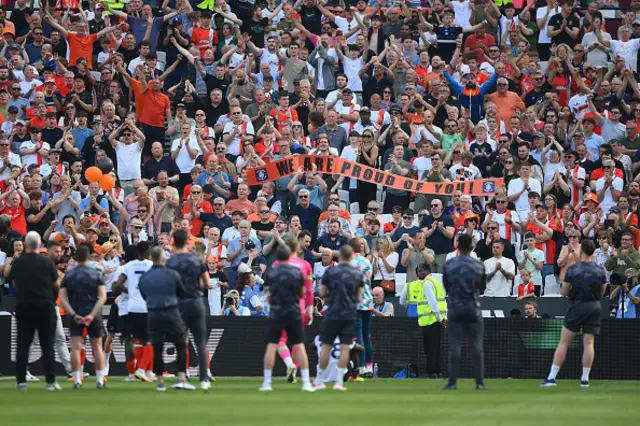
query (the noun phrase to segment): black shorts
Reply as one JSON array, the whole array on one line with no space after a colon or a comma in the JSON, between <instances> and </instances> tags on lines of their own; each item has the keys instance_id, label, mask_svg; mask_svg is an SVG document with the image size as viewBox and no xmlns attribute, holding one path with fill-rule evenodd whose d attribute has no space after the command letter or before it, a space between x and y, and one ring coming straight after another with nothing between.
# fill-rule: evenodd
<instances>
[{"instance_id":1,"label":"black shorts","mask_svg":"<svg viewBox=\"0 0 640 426\"><path fill-rule=\"evenodd\" d=\"M78 324L69 316L70 321L69 325L70 337L86 337L87 335L91 338L101 338L105 337L105 333L104 326L102 318L100 314L98 314L91 323L87 326L83 324Z\"/></svg>"},{"instance_id":2,"label":"black shorts","mask_svg":"<svg viewBox=\"0 0 640 426\"><path fill-rule=\"evenodd\" d=\"M294 345L304 343L303 327L299 312L295 312L287 315L273 318L269 317L265 332L265 343L279 343L283 330L286 330L289 345Z\"/></svg>"},{"instance_id":3,"label":"black shorts","mask_svg":"<svg viewBox=\"0 0 640 426\"><path fill-rule=\"evenodd\" d=\"M173 343L177 345L179 343L184 344L186 341L186 326L177 308L154 311L149 311L147 318L148 319L149 341L152 344L157 344L165 342Z\"/></svg>"},{"instance_id":4,"label":"black shorts","mask_svg":"<svg viewBox=\"0 0 640 426\"><path fill-rule=\"evenodd\" d=\"M320 341L324 344L333 345L336 337L339 337L341 344L351 344L353 340L353 336L355 335L355 328L356 320L344 320L327 318L325 317L322 321L319 332Z\"/></svg>"},{"instance_id":5,"label":"black shorts","mask_svg":"<svg viewBox=\"0 0 640 426\"><path fill-rule=\"evenodd\" d=\"M128 321L128 325L130 334L133 339L140 339L146 341L148 340L148 326L147 313L130 313L127 315Z\"/></svg>"},{"instance_id":6,"label":"black shorts","mask_svg":"<svg viewBox=\"0 0 640 426\"><path fill-rule=\"evenodd\" d=\"M125 339L130 340L132 336L130 328L130 326L128 318L128 314L117 317L119 318L118 319L118 325L117 327L120 333L121 337L121 339Z\"/></svg>"},{"instance_id":7,"label":"black shorts","mask_svg":"<svg viewBox=\"0 0 640 426\"><path fill-rule=\"evenodd\" d=\"M584 334L588 334L599 335L601 323L601 306L599 301L593 302L578 302L571 305L567 311L564 321L564 326L569 330L575 333L579 332L582 328Z\"/></svg>"},{"instance_id":8,"label":"black shorts","mask_svg":"<svg viewBox=\"0 0 640 426\"><path fill-rule=\"evenodd\" d=\"M115 302L111 306L110 311L107 322L107 331L110 332L117 333L119 330L119 313L118 306Z\"/></svg>"}]
</instances>

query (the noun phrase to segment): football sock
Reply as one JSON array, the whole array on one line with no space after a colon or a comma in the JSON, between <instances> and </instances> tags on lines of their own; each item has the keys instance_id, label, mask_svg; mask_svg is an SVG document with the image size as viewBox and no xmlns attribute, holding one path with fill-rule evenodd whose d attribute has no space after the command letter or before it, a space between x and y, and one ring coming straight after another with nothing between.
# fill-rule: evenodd
<instances>
[{"instance_id":1,"label":"football sock","mask_svg":"<svg viewBox=\"0 0 640 426\"><path fill-rule=\"evenodd\" d=\"M280 341L277 346L277 350L279 355L287 367L288 368L294 364L292 360L290 351L288 347L284 341Z\"/></svg>"},{"instance_id":2,"label":"football sock","mask_svg":"<svg viewBox=\"0 0 640 426\"><path fill-rule=\"evenodd\" d=\"M96 370L96 382L100 384L103 384L104 382L104 370Z\"/></svg>"},{"instance_id":3,"label":"football sock","mask_svg":"<svg viewBox=\"0 0 640 426\"><path fill-rule=\"evenodd\" d=\"M73 371L72 374L75 383L82 383L81 379L82 375L81 371L79 370L75 371Z\"/></svg>"},{"instance_id":4,"label":"football sock","mask_svg":"<svg viewBox=\"0 0 640 426\"><path fill-rule=\"evenodd\" d=\"M264 380L263 384L266 385L270 386L272 381L272 370L268 369L264 369Z\"/></svg>"},{"instance_id":5,"label":"football sock","mask_svg":"<svg viewBox=\"0 0 640 426\"><path fill-rule=\"evenodd\" d=\"M582 368L582 375L581 380L584 381L589 381L590 368Z\"/></svg>"},{"instance_id":6,"label":"football sock","mask_svg":"<svg viewBox=\"0 0 640 426\"><path fill-rule=\"evenodd\" d=\"M294 365L298 368L299 368L299 362L297 352L295 348L296 347L294 347L291 352L292 360Z\"/></svg>"},{"instance_id":7,"label":"football sock","mask_svg":"<svg viewBox=\"0 0 640 426\"><path fill-rule=\"evenodd\" d=\"M105 352L104 357L104 362L105 366L104 369L105 375L108 375L108 373L110 366L110 360L111 352Z\"/></svg>"},{"instance_id":8,"label":"football sock","mask_svg":"<svg viewBox=\"0 0 640 426\"><path fill-rule=\"evenodd\" d=\"M560 366L552 365L551 370L547 379L550 380L555 380L557 375L560 370L561 367Z\"/></svg>"},{"instance_id":9,"label":"football sock","mask_svg":"<svg viewBox=\"0 0 640 426\"><path fill-rule=\"evenodd\" d=\"M137 367L141 369L143 365L141 365L144 353L144 347L143 345L138 343L134 343L133 346L133 350L135 359L137 362Z\"/></svg>"},{"instance_id":10,"label":"football sock","mask_svg":"<svg viewBox=\"0 0 640 426\"><path fill-rule=\"evenodd\" d=\"M324 383L324 376L325 370L321 368L318 368L317 370L317 374L315 382L318 384Z\"/></svg>"},{"instance_id":11,"label":"football sock","mask_svg":"<svg viewBox=\"0 0 640 426\"><path fill-rule=\"evenodd\" d=\"M343 385L344 381L344 375L346 374L347 370L346 368L339 368L338 371L338 375L337 379L335 383L341 385Z\"/></svg>"},{"instance_id":12,"label":"football sock","mask_svg":"<svg viewBox=\"0 0 640 426\"><path fill-rule=\"evenodd\" d=\"M153 346L150 344L144 345L142 359L140 363L140 368L143 370L147 371L151 371L153 366L153 356L154 358Z\"/></svg>"},{"instance_id":13,"label":"football sock","mask_svg":"<svg viewBox=\"0 0 640 426\"><path fill-rule=\"evenodd\" d=\"M136 361L134 360L130 360L132 361L126 361L127 370L129 374L134 374L136 370Z\"/></svg>"},{"instance_id":14,"label":"football sock","mask_svg":"<svg viewBox=\"0 0 640 426\"><path fill-rule=\"evenodd\" d=\"M80 373L83 374L84 372L84 368L86 357L86 350L84 349L82 349L80 355Z\"/></svg>"},{"instance_id":15,"label":"football sock","mask_svg":"<svg viewBox=\"0 0 640 426\"><path fill-rule=\"evenodd\" d=\"M186 347L186 369L187 373L190 365L190 356L189 345L187 342Z\"/></svg>"},{"instance_id":16,"label":"football sock","mask_svg":"<svg viewBox=\"0 0 640 426\"><path fill-rule=\"evenodd\" d=\"M306 369L302 369L300 370L303 383L303 386L309 385L310 383L309 374L309 370L307 367Z\"/></svg>"}]
</instances>

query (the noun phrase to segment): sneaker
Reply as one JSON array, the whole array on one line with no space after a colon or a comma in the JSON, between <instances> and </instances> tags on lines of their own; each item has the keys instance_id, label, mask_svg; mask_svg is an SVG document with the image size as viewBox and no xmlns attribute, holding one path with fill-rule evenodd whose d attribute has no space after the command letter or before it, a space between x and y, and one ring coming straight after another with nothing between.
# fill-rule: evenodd
<instances>
[{"instance_id":1,"label":"sneaker","mask_svg":"<svg viewBox=\"0 0 640 426\"><path fill-rule=\"evenodd\" d=\"M96 389L100 390L108 388L107 387L107 385L104 381L103 383L97 382L96 385Z\"/></svg>"},{"instance_id":2,"label":"sneaker","mask_svg":"<svg viewBox=\"0 0 640 426\"><path fill-rule=\"evenodd\" d=\"M545 379L540 385L540 387L554 387L557 385L555 379Z\"/></svg>"},{"instance_id":3,"label":"sneaker","mask_svg":"<svg viewBox=\"0 0 640 426\"><path fill-rule=\"evenodd\" d=\"M157 380L156 375L151 371L147 371L145 374L147 378L148 379L153 382Z\"/></svg>"},{"instance_id":4,"label":"sneaker","mask_svg":"<svg viewBox=\"0 0 640 426\"><path fill-rule=\"evenodd\" d=\"M347 390L347 388L342 384L340 384L336 383L335 385L334 383L333 390L335 391L339 391L343 392Z\"/></svg>"},{"instance_id":5,"label":"sneaker","mask_svg":"<svg viewBox=\"0 0 640 426\"><path fill-rule=\"evenodd\" d=\"M135 375L136 374L130 374L123 380L126 382L134 382L138 381L138 380Z\"/></svg>"},{"instance_id":6,"label":"sneaker","mask_svg":"<svg viewBox=\"0 0 640 426\"><path fill-rule=\"evenodd\" d=\"M22 392L27 391L27 383L25 382L21 383L18 383L17 386L17 390Z\"/></svg>"},{"instance_id":7,"label":"sneaker","mask_svg":"<svg viewBox=\"0 0 640 426\"><path fill-rule=\"evenodd\" d=\"M178 382L172 386L172 389L180 390L184 389L184 386L185 382Z\"/></svg>"},{"instance_id":8,"label":"sneaker","mask_svg":"<svg viewBox=\"0 0 640 426\"><path fill-rule=\"evenodd\" d=\"M365 381L363 377L358 376L356 377L349 377L348 381L351 382L363 382Z\"/></svg>"},{"instance_id":9,"label":"sneaker","mask_svg":"<svg viewBox=\"0 0 640 426\"><path fill-rule=\"evenodd\" d=\"M168 372L163 372L162 375L164 378L171 378L175 377L175 375Z\"/></svg>"},{"instance_id":10,"label":"sneaker","mask_svg":"<svg viewBox=\"0 0 640 426\"><path fill-rule=\"evenodd\" d=\"M149 383L152 381L148 378L143 370L137 370L135 374L135 376L139 381Z\"/></svg>"},{"instance_id":11,"label":"sneaker","mask_svg":"<svg viewBox=\"0 0 640 426\"><path fill-rule=\"evenodd\" d=\"M296 383L297 368L295 365L291 365L291 366L287 368L286 377L287 377L287 381L291 383Z\"/></svg>"},{"instance_id":12,"label":"sneaker","mask_svg":"<svg viewBox=\"0 0 640 426\"><path fill-rule=\"evenodd\" d=\"M457 390L457 385L455 384L447 384L441 389L444 390Z\"/></svg>"},{"instance_id":13,"label":"sneaker","mask_svg":"<svg viewBox=\"0 0 640 426\"><path fill-rule=\"evenodd\" d=\"M272 390L272 389L271 385L268 385L264 384L259 388L259 392L271 392Z\"/></svg>"},{"instance_id":14,"label":"sneaker","mask_svg":"<svg viewBox=\"0 0 640 426\"><path fill-rule=\"evenodd\" d=\"M323 383L316 383L314 386L317 391L324 390L326 389L326 385Z\"/></svg>"},{"instance_id":15,"label":"sneaker","mask_svg":"<svg viewBox=\"0 0 640 426\"><path fill-rule=\"evenodd\" d=\"M303 386L302 389L303 392L308 392L312 393L316 391L316 388L312 385L310 383L308 384Z\"/></svg>"},{"instance_id":16,"label":"sneaker","mask_svg":"<svg viewBox=\"0 0 640 426\"><path fill-rule=\"evenodd\" d=\"M185 390L196 390L196 387L193 385L187 382L186 381L183 385L182 389Z\"/></svg>"},{"instance_id":17,"label":"sneaker","mask_svg":"<svg viewBox=\"0 0 640 426\"><path fill-rule=\"evenodd\" d=\"M368 379L372 379L373 377L373 373L368 371L360 375L364 378Z\"/></svg>"},{"instance_id":18,"label":"sneaker","mask_svg":"<svg viewBox=\"0 0 640 426\"><path fill-rule=\"evenodd\" d=\"M91 375L87 372L83 372L82 375L82 377L83 379L90 376Z\"/></svg>"},{"instance_id":19,"label":"sneaker","mask_svg":"<svg viewBox=\"0 0 640 426\"><path fill-rule=\"evenodd\" d=\"M62 390L62 387L56 382L52 382L54 383L47 383L45 389L48 391L58 391Z\"/></svg>"},{"instance_id":20,"label":"sneaker","mask_svg":"<svg viewBox=\"0 0 640 426\"><path fill-rule=\"evenodd\" d=\"M210 382L208 381L201 381L200 383L200 387L203 391L207 392L210 390L211 386Z\"/></svg>"},{"instance_id":21,"label":"sneaker","mask_svg":"<svg viewBox=\"0 0 640 426\"><path fill-rule=\"evenodd\" d=\"M210 382L216 382L216 378L210 374L209 374L208 378Z\"/></svg>"},{"instance_id":22,"label":"sneaker","mask_svg":"<svg viewBox=\"0 0 640 426\"><path fill-rule=\"evenodd\" d=\"M477 384L475 389L478 390L487 390L489 389L485 386L487 385L481 384Z\"/></svg>"},{"instance_id":23,"label":"sneaker","mask_svg":"<svg viewBox=\"0 0 640 426\"><path fill-rule=\"evenodd\" d=\"M77 390L82 388L83 386L82 382L77 382L73 384L73 389Z\"/></svg>"},{"instance_id":24,"label":"sneaker","mask_svg":"<svg viewBox=\"0 0 640 426\"><path fill-rule=\"evenodd\" d=\"M589 381L587 380L581 380L580 385L580 387L585 388L591 387L590 386Z\"/></svg>"},{"instance_id":25,"label":"sneaker","mask_svg":"<svg viewBox=\"0 0 640 426\"><path fill-rule=\"evenodd\" d=\"M34 376L28 371L27 370L26 377L27 382L39 382L40 380L38 377Z\"/></svg>"},{"instance_id":26,"label":"sneaker","mask_svg":"<svg viewBox=\"0 0 640 426\"><path fill-rule=\"evenodd\" d=\"M157 391L164 392L166 391L166 387L164 383L158 383L156 389Z\"/></svg>"}]
</instances>

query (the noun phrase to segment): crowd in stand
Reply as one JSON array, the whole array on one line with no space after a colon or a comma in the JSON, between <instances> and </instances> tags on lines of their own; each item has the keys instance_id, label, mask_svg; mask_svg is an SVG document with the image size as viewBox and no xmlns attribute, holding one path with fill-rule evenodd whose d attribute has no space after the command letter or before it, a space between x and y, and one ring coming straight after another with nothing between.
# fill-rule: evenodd
<instances>
[{"instance_id":1,"label":"crowd in stand","mask_svg":"<svg viewBox=\"0 0 640 426\"><path fill-rule=\"evenodd\" d=\"M575 5L572 0L538 2L448 1L324 1L312 0L254 2L217 0L211 10L201 10L186 0L110 2L46 2L46 6L14 0L0 8L0 158L0 260L5 278L23 250L23 236L37 230L45 243L62 245L61 272L72 262L75 248L87 241L94 247L94 260L104 262L109 291L127 248L146 240L170 250L175 228L191 232L190 246L205 257L221 294L257 284L256 279L272 266L276 249L288 237L298 238L302 257L313 266L316 281L335 261L339 247L358 237L361 252L373 265L373 287L382 287L386 296L395 296L395 274L406 274L406 282L417 280L416 267L426 262L434 273L441 273L446 260L456 255L456 236L464 232L474 235L476 257L484 261L489 279L485 296L530 298L543 295L546 278L554 275L559 283L567 269L579 260L579 240L587 238L597 241L596 262L626 284L611 286L614 301L624 292L633 305L640 303L638 200L640 196L640 95L637 75L640 43L640 0L633 0L613 33L595 2ZM246 170L297 154L336 156L395 174L432 183L489 178L505 178L493 197L473 197L456 192L450 196L423 194L305 169L261 186L248 186ZM107 157L113 161L114 189L86 180L85 171ZM13 294L12 283L6 282L5 291Z\"/></svg>"}]
</instances>

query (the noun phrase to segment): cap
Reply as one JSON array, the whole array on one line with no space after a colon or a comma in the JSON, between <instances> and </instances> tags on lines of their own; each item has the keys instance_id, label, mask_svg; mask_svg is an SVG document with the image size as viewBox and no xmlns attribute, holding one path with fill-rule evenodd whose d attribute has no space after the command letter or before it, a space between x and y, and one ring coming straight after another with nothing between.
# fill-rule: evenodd
<instances>
[{"instance_id":1,"label":"cap","mask_svg":"<svg viewBox=\"0 0 640 426\"><path fill-rule=\"evenodd\" d=\"M397 111L402 112L402 109L400 105L398 104L392 104L389 109L389 112L393 111Z\"/></svg>"},{"instance_id":2,"label":"cap","mask_svg":"<svg viewBox=\"0 0 640 426\"><path fill-rule=\"evenodd\" d=\"M103 255L107 253L116 246L112 243L108 241L108 242L103 243L101 247L102 253Z\"/></svg>"},{"instance_id":3,"label":"cap","mask_svg":"<svg viewBox=\"0 0 640 426\"><path fill-rule=\"evenodd\" d=\"M466 78L475 79L475 75L473 73L469 72L470 73L466 73L462 75L462 78Z\"/></svg>"},{"instance_id":4,"label":"cap","mask_svg":"<svg viewBox=\"0 0 640 426\"><path fill-rule=\"evenodd\" d=\"M52 77L47 77L44 82L44 84L53 83L51 84L56 84L56 82L54 78Z\"/></svg>"},{"instance_id":5,"label":"cap","mask_svg":"<svg viewBox=\"0 0 640 426\"><path fill-rule=\"evenodd\" d=\"M59 243L64 241L68 241L70 238L70 236L63 232L59 232L55 235L54 240L54 241Z\"/></svg>"},{"instance_id":6,"label":"cap","mask_svg":"<svg viewBox=\"0 0 640 426\"><path fill-rule=\"evenodd\" d=\"M105 219L107 218L103 218L101 219L100 219L99 223L100 225L105 224L109 224L109 220Z\"/></svg>"},{"instance_id":7,"label":"cap","mask_svg":"<svg viewBox=\"0 0 640 426\"><path fill-rule=\"evenodd\" d=\"M581 137L584 138L584 133L582 132L577 132L575 133L574 134L574 139L577 135L577 137Z\"/></svg>"},{"instance_id":8,"label":"cap","mask_svg":"<svg viewBox=\"0 0 640 426\"><path fill-rule=\"evenodd\" d=\"M49 154L60 154L62 153L62 149L58 148L54 148L50 150L49 149Z\"/></svg>"},{"instance_id":9,"label":"cap","mask_svg":"<svg viewBox=\"0 0 640 426\"><path fill-rule=\"evenodd\" d=\"M250 240L250 241L247 242L245 246L245 249L251 249L256 248L256 246L254 242Z\"/></svg>"},{"instance_id":10,"label":"cap","mask_svg":"<svg viewBox=\"0 0 640 426\"><path fill-rule=\"evenodd\" d=\"M170 22L173 24L182 24L182 21L180 17L176 17Z\"/></svg>"},{"instance_id":11,"label":"cap","mask_svg":"<svg viewBox=\"0 0 640 426\"><path fill-rule=\"evenodd\" d=\"M379 15L376 14L371 17L371 20L382 21L380 22L384 21L384 17L380 15Z\"/></svg>"},{"instance_id":12,"label":"cap","mask_svg":"<svg viewBox=\"0 0 640 426\"><path fill-rule=\"evenodd\" d=\"M178 103L176 107L177 108L181 108L186 109L186 107L184 103Z\"/></svg>"},{"instance_id":13,"label":"cap","mask_svg":"<svg viewBox=\"0 0 640 426\"><path fill-rule=\"evenodd\" d=\"M21 50L22 46L16 43L11 44L8 48L9 50L13 49L17 50Z\"/></svg>"},{"instance_id":14,"label":"cap","mask_svg":"<svg viewBox=\"0 0 640 426\"><path fill-rule=\"evenodd\" d=\"M103 124L103 121L100 119L94 119L93 123L91 124L94 125Z\"/></svg>"},{"instance_id":15,"label":"cap","mask_svg":"<svg viewBox=\"0 0 640 426\"><path fill-rule=\"evenodd\" d=\"M545 135L543 133L538 132L536 133L533 134L535 135L531 136L535 139L545 139Z\"/></svg>"},{"instance_id":16,"label":"cap","mask_svg":"<svg viewBox=\"0 0 640 426\"><path fill-rule=\"evenodd\" d=\"M589 193L589 194L585 196L584 201L585 202L591 201L596 203L598 206L600 203L596 194L592 193Z\"/></svg>"},{"instance_id":17,"label":"cap","mask_svg":"<svg viewBox=\"0 0 640 426\"><path fill-rule=\"evenodd\" d=\"M91 227L87 229L87 232L91 232L98 233L98 230L95 228Z\"/></svg>"},{"instance_id":18,"label":"cap","mask_svg":"<svg viewBox=\"0 0 640 426\"><path fill-rule=\"evenodd\" d=\"M10 113L17 113L19 112L18 108L14 105L12 105L8 107L7 112Z\"/></svg>"},{"instance_id":19,"label":"cap","mask_svg":"<svg viewBox=\"0 0 640 426\"><path fill-rule=\"evenodd\" d=\"M19 119L15 121L15 125L20 125L25 126L26 124L24 120Z\"/></svg>"},{"instance_id":20,"label":"cap","mask_svg":"<svg viewBox=\"0 0 640 426\"><path fill-rule=\"evenodd\" d=\"M638 20L637 20L633 22L632 25L633 26L640 26L640 21Z\"/></svg>"},{"instance_id":21,"label":"cap","mask_svg":"<svg viewBox=\"0 0 640 426\"><path fill-rule=\"evenodd\" d=\"M610 212L613 213L617 213L617 214L621 213L621 211L620 207L616 206L614 206L610 208Z\"/></svg>"},{"instance_id":22,"label":"cap","mask_svg":"<svg viewBox=\"0 0 640 426\"><path fill-rule=\"evenodd\" d=\"M542 208L546 210L548 210L547 206L543 203L537 203L535 207L538 208Z\"/></svg>"},{"instance_id":23,"label":"cap","mask_svg":"<svg viewBox=\"0 0 640 426\"><path fill-rule=\"evenodd\" d=\"M565 151L564 155L571 155L575 157L577 160L579 157L579 156L577 152L575 151Z\"/></svg>"},{"instance_id":24,"label":"cap","mask_svg":"<svg viewBox=\"0 0 640 426\"><path fill-rule=\"evenodd\" d=\"M6 26L2 32L3 37L6 34L10 34L15 37L15 31L11 28L7 27Z\"/></svg>"},{"instance_id":25,"label":"cap","mask_svg":"<svg viewBox=\"0 0 640 426\"><path fill-rule=\"evenodd\" d=\"M38 126L34 126L29 129L30 133L41 133L42 131L42 129Z\"/></svg>"},{"instance_id":26,"label":"cap","mask_svg":"<svg viewBox=\"0 0 640 426\"><path fill-rule=\"evenodd\" d=\"M143 228L144 226L143 222L138 218L133 218L131 221L130 226L133 227L138 227Z\"/></svg>"}]
</instances>

